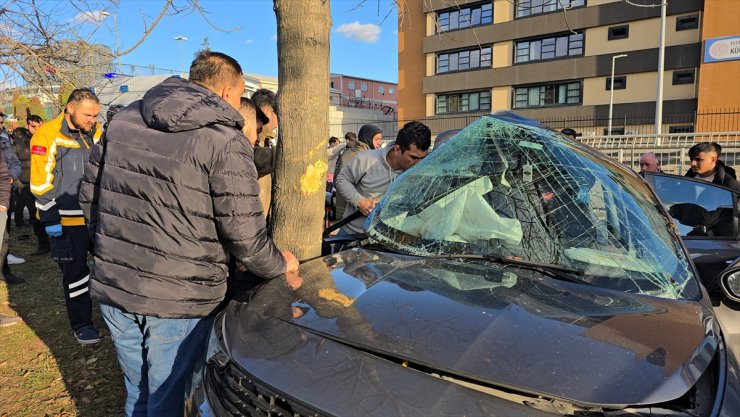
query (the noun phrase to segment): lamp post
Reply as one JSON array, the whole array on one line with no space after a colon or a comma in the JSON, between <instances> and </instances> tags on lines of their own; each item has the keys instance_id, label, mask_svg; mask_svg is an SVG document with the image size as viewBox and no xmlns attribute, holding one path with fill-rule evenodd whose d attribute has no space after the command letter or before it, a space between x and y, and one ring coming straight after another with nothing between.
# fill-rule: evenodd
<instances>
[{"instance_id":1,"label":"lamp post","mask_svg":"<svg viewBox=\"0 0 740 417\"><path fill-rule=\"evenodd\" d=\"M612 57L611 75L610 82L610 97L609 110L608 131L608 135L611 136L612 132L612 119L613 111L614 89L615 65L616 59L626 57L629 55L625 54L620 54Z\"/></svg>"},{"instance_id":2,"label":"lamp post","mask_svg":"<svg viewBox=\"0 0 740 417\"><path fill-rule=\"evenodd\" d=\"M100 11L100 15L106 18L109 16L113 17L114 21L114 30L115 38L114 51L116 62L116 67L115 72L120 73L121 72L120 65L120 59L118 55L119 50L118 47L118 28L116 15L112 14L107 11Z\"/></svg>"},{"instance_id":3,"label":"lamp post","mask_svg":"<svg viewBox=\"0 0 740 417\"><path fill-rule=\"evenodd\" d=\"M665 59L665 34L667 5L667 0L662 0L661 5L660 36L659 53L657 91L655 122L655 134L660 136L662 128L663 96L664 61Z\"/></svg>"},{"instance_id":4,"label":"lamp post","mask_svg":"<svg viewBox=\"0 0 740 417\"><path fill-rule=\"evenodd\" d=\"M188 40L188 38L183 36L177 36L173 38L176 41L180 41L180 55L181 73L185 74L184 73L184 69L183 52L183 42Z\"/></svg>"}]
</instances>

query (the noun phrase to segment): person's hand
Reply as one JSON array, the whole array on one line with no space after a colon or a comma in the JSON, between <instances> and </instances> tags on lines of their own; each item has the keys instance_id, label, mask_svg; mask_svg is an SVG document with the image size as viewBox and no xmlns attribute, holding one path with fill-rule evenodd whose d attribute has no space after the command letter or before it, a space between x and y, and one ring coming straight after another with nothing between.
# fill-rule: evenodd
<instances>
[{"instance_id":1,"label":"person's hand","mask_svg":"<svg viewBox=\"0 0 740 417\"><path fill-rule=\"evenodd\" d=\"M5 212L7 211L7 207L6 207L2 205L0 205L0 212Z\"/></svg>"},{"instance_id":2,"label":"person's hand","mask_svg":"<svg viewBox=\"0 0 740 417\"><path fill-rule=\"evenodd\" d=\"M289 251L285 250L286 251L282 251L282 254L285 259L286 263L286 272L297 272L299 267L299 263L297 259L293 253Z\"/></svg>"},{"instance_id":3,"label":"person's hand","mask_svg":"<svg viewBox=\"0 0 740 417\"><path fill-rule=\"evenodd\" d=\"M285 273L286 277L287 278L285 278L288 285L292 290L295 290L301 287L302 283L302 279L297 273L297 272L290 271Z\"/></svg>"},{"instance_id":4,"label":"person's hand","mask_svg":"<svg viewBox=\"0 0 740 417\"><path fill-rule=\"evenodd\" d=\"M236 269L240 272L245 272L247 271L247 267L244 264L237 260L236 262L235 260Z\"/></svg>"},{"instance_id":5,"label":"person's hand","mask_svg":"<svg viewBox=\"0 0 740 417\"><path fill-rule=\"evenodd\" d=\"M374 208L377 203L374 198L362 198L358 203L357 208L363 216L368 216L370 213Z\"/></svg>"},{"instance_id":6,"label":"person's hand","mask_svg":"<svg viewBox=\"0 0 740 417\"><path fill-rule=\"evenodd\" d=\"M47 234L51 237L58 237L62 236L63 230L61 224L53 224L55 225L50 225L45 227L45 230Z\"/></svg>"}]
</instances>

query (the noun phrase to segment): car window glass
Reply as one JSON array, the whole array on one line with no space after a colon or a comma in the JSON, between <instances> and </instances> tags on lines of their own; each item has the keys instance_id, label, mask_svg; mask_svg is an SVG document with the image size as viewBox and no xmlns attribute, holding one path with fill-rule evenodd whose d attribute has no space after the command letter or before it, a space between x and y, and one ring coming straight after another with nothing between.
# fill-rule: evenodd
<instances>
[{"instance_id":1,"label":"car window glass","mask_svg":"<svg viewBox=\"0 0 740 417\"><path fill-rule=\"evenodd\" d=\"M733 211L733 192L708 183L677 178L654 175L655 191L667 209L682 236L687 237L735 237Z\"/></svg>"},{"instance_id":2,"label":"car window glass","mask_svg":"<svg viewBox=\"0 0 740 417\"><path fill-rule=\"evenodd\" d=\"M677 299L693 274L680 243L665 225L665 216L646 184L624 167L605 161L605 157L538 125L515 124L493 116L484 116L456 135L412 169L401 175L393 184L365 226L370 237L397 251L420 256L459 254L490 256L565 267L582 271L591 283L616 289Z\"/></svg>"}]
</instances>

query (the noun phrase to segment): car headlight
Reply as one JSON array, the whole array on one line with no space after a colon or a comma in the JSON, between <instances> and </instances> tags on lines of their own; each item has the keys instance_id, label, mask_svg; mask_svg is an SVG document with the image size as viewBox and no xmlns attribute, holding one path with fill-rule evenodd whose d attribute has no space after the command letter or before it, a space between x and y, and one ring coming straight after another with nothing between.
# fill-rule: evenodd
<instances>
[{"instance_id":1,"label":"car headlight","mask_svg":"<svg viewBox=\"0 0 740 417\"><path fill-rule=\"evenodd\" d=\"M740 302L740 270L735 269L727 272L723 274L720 281L722 289L726 297L731 300L736 302Z\"/></svg>"}]
</instances>

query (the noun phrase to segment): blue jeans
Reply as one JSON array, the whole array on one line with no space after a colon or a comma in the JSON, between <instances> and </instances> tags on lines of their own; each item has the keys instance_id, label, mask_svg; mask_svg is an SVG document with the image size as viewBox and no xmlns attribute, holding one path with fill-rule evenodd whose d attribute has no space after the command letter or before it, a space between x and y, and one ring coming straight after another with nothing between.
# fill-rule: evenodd
<instances>
[{"instance_id":1,"label":"blue jeans","mask_svg":"<svg viewBox=\"0 0 740 417\"><path fill-rule=\"evenodd\" d=\"M124 374L128 394L125 406L125 416L155 416L159 417L176 416L181 417L184 412L185 385L192 375L195 363L203 358L213 318L166 319L127 313L112 306L100 304L102 315L111 333L118 359Z\"/></svg>"}]
</instances>

